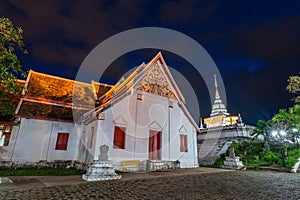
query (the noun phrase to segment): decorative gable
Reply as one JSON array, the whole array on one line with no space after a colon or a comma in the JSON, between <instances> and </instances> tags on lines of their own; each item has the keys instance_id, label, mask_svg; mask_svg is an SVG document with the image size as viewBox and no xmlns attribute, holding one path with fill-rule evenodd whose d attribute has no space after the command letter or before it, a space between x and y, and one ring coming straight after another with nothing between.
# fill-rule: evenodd
<instances>
[{"instance_id":1,"label":"decorative gable","mask_svg":"<svg viewBox=\"0 0 300 200\"><path fill-rule=\"evenodd\" d=\"M148 128L152 130L162 130L162 126L156 121L154 121L148 125Z\"/></svg>"},{"instance_id":2,"label":"decorative gable","mask_svg":"<svg viewBox=\"0 0 300 200\"><path fill-rule=\"evenodd\" d=\"M150 93L161 96L165 97L170 98L176 99L175 95L172 90L165 76L159 66L157 62L154 65L140 81L135 85L135 89Z\"/></svg>"}]
</instances>

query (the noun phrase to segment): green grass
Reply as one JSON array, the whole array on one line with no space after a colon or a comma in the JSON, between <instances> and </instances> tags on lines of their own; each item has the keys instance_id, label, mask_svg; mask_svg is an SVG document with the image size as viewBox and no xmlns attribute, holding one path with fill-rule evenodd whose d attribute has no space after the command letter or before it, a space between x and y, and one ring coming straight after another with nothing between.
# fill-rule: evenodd
<instances>
[{"instance_id":1,"label":"green grass","mask_svg":"<svg viewBox=\"0 0 300 200\"><path fill-rule=\"evenodd\" d=\"M85 172L75 169L54 169L50 168L48 169L12 169L0 170L0 176L61 176L76 175L80 175L84 173Z\"/></svg>"}]
</instances>

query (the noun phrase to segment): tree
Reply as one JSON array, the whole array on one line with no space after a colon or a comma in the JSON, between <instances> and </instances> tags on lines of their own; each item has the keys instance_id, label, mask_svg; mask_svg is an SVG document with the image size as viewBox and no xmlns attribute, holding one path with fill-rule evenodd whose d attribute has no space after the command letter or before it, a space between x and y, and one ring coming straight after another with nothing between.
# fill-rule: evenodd
<instances>
[{"instance_id":1,"label":"tree","mask_svg":"<svg viewBox=\"0 0 300 200\"><path fill-rule=\"evenodd\" d=\"M288 123L291 127L295 128L300 129L300 104L295 104L295 105L289 108L288 110L284 109L280 109L278 113L277 114L273 116L272 121L280 121Z\"/></svg>"},{"instance_id":2,"label":"tree","mask_svg":"<svg viewBox=\"0 0 300 200\"><path fill-rule=\"evenodd\" d=\"M258 120L256 127L250 132L250 135L254 137L256 139L260 138L258 137L263 137L264 143L264 151L269 151L270 134L270 132L268 131L270 124L271 121L270 120L266 122L267 121L262 120Z\"/></svg>"},{"instance_id":3,"label":"tree","mask_svg":"<svg viewBox=\"0 0 300 200\"><path fill-rule=\"evenodd\" d=\"M294 142L297 142L298 146L299 144L298 142L300 138L300 104L295 104L295 105L291 107L287 110L285 109L281 109L272 119L273 122L278 122L285 123L287 128L288 137Z\"/></svg>"},{"instance_id":4,"label":"tree","mask_svg":"<svg viewBox=\"0 0 300 200\"><path fill-rule=\"evenodd\" d=\"M16 53L22 53L27 54L27 51L24 47L23 36L23 32L22 28L18 27L14 27L12 21L7 18L2 17L0 20L0 119L3 120L8 121L12 120L14 115L15 107L11 99L12 96L20 92L24 88L17 83L18 77L25 77L26 75L22 68L20 61Z\"/></svg>"},{"instance_id":5,"label":"tree","mask_svg":"<svg viewBox=\"0 0 300 200\"><path fill-rule=\"evenodd\" d=\"M258 120L256 127L254 128L250 134L252 136L254 136L254 138L258 138L260 136L265 136L265 135L267 131L267 122L263 120Z\"/></svg>"},{"instance_id":6,"label":"tree","mask_svg":"<svg viewBox=\"0 0 300 200\"><path fill-rule=\"evenodd\" d=\"M300 76L290 76L288 80L288 84L286 88L290 93L293 93L297 95L294 100L295 100L296 103L300 103Z\"/></svg>"},{"instance_id":7,"label":"tree","mask_svg":"<svg viewBox=\"0 0 300 200\"><path fill-rule=\"evenodd\" d=\"M286 157L288 154L288 146L292 145L296 143L299 149L300 133L300 97L299 95L295 99L296 104L288 109L280 109L278 113L274 115L272 119L267 121L259 120L257 123L257 125L250 134L256 138L262 136L264 140L265 144L264 150L270 150L269 143L279 145L283 166L286 167ZM300 94L300 76L290 76L288 81L289 83L286 89L290 92L295 93L296 95Z\"/></svg>"}]
</instances>

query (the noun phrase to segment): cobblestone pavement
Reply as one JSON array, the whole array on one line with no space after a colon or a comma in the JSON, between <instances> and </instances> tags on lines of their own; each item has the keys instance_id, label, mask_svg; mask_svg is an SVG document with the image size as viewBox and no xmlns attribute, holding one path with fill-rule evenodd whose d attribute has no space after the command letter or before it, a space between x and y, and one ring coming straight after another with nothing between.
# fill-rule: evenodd
<instances>
[{"instance_id":1,"label":"cobblestone pavement","mask_svg":"<svg viewBox=\"0 0 300 200\"><path fill-rule=\"evenodd\" d=\"M300 174L281 173L269 172L229 171L231 172L225 172L201 174L193 174L172 176L140 178L136 179L126 179L85 183L69 186L59 186L30 189L16 190L10 190L0 191L0 199L127 199L161 199L165 200L172 199L237 199L295 199L300 199Z\"/></svg>"}]
</instances>

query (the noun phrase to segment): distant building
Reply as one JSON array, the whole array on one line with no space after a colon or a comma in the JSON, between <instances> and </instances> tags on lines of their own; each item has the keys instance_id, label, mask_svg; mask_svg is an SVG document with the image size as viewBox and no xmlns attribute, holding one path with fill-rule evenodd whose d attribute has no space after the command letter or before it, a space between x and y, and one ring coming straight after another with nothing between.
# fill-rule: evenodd
<instances>
[{"instance_id":1,"label":"distant building","mask_svg":"<svg viewBox=\"0 0 300 200\"><path fill-rule=\"evenodd\" d=\"M217 75L214 75L215 83L215 95L214 104L213 104L211 113L209 118L205 118L204 120L204 124L205 124L207 128L220 127L236 124L239 118L238 116L230 116L230 115L227 110L221 99L219 94L217 81L216 76Z\"/></svg>"},{"instance_id":2,"label":"distant building","mask_svg":"<svg viewBox=\"0 0 300 200\"><path fill-rule=\"evenodd\" d=\"M215 97L211 112L210 117L204 119L204 123L205 129L201 124L200 131L197 136L198 146L198 159L200 165L212 165L221 155L225 153L232 142L241 142L251 140L252 138L249 134L254 127L244 124L240 115L236 116L231 116L228 112L225 105L223 103L221 98L219 94L217 80L214 74L215 84ZM202 120L200 123L202 124Z\"/></svg>"},{"instance_id":3,"label":"distant building","mask_svg":"<svg viewBox=\"0 0 300 200\"><path fill-rule=\"evenodd\" d=\"M20 98L16 111L17 120L12 124L0 126L2 151L0 153L1 166L14 167L37 166L75 166L79 167L97 158L100 152L99 147L104 144L109 146L108 156L119 170L153 170L161 168L172 167L179 164L184 168L198 166L197 145L196 136L199 128L184 105L185 101L170 72L160 52L147 64L143 63L131 74L114 85L108 85L95 82L88 84L58 77L30 71L25 83L26 89ZM75 84L77 89L72 91Z\"/></svg>"}]
</instances>

